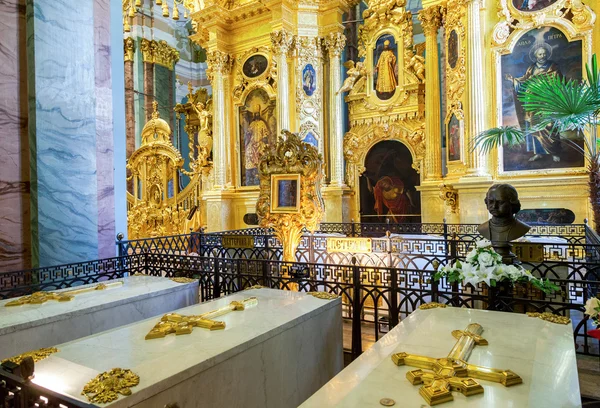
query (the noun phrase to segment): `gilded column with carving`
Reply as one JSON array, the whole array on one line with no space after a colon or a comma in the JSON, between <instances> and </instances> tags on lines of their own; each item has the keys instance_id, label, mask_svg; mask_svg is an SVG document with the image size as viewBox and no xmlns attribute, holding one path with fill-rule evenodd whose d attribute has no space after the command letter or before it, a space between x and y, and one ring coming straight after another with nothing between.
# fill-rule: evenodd
<instances>
[{"instance_id":1,"label":"gilded column with carving","mask_svg":"<svg viewBox=\"0 0 600 408\"><path fill-rule=\"evenodd\" d=\"M441 137L440 118L441 118L440 107L439 59L437 37L438 30L441 24L442 12L440 6L432 6L419 11L419 18L421 22L426 39L426 58L425 62L427 77L425 84L425 127L426 143L425 180L436 180L442 177Z\"/></svg>"},{"instance_id":2,"label":"gilded column with carving","mask_svg":"<svg viewBox=\"0 0 600 408\"><path fill-rule=\"evenodd\" d=\"M278 74L277 88L278 134L281 134L281 130L291 130L290 125L289 80L289 72L287 60L288 54L293 42L293 34L283 29L271 33L271 40L273 53L276 57Z\"/></svg>"},{"instance_id":3,"label":"gilded column with carving","mask_svg":"<svg viewBox=\"0 0 600 408\"><path fill-rule=\"evenodd\" d=\"M346 40L344 35L340 33L330 33L325 39L325 44L329 58L330 79L329 84L329 103L330 119L329 123L330 145L330 186L344 186L343 143L344 130L343 127L343 97L342 93L336 93L341 86L341 74L340 58L342 50L344 49Z\"/></svg>"},{"instance_id":4,"label":"gilded column with carving","mask_svg":"<svg viewBox=\"0 0 600 408\"><path fill-rule=\"evenodd\" d=\"M214 187L222 189L226 184L227 164L226 133L229 128L229 120L226 114L225 93L225 78L230 74L232 66L233 60L229 54L216 50L209 53L207 60L208 63L207 76L211 83L213 91L213 152L214 174Z\"/></svg>"},{"instance_id":5,"label":"gilded column with carving","mask_svg":"<svg viewBox=\"0 0 600 408\"><path fill-rule=\"evenodd\" d=\"M486 88L484 80L484 69L485 63L483 59L483 33L481 25L480 10L481 5L480 0L467 0L467 29L470 34L467 43L467 52L466 73L467 83L466 118L465 124L466 128L465 138L468 147L474 138L485 129L486 95ZM488 176L487 161L487 155L482 153L480 148L473 150L468 148L467 159L467 176Z\"/></svg>"}]
</instances>

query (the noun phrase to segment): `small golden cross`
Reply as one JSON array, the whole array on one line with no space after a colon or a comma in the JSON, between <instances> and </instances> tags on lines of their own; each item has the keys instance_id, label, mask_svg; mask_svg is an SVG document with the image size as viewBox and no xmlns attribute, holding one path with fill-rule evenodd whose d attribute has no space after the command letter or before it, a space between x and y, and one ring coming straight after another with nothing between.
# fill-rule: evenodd
<instances>
[{"instance_id":1,"label":"small golden cross","mask_svg":"<svg viewBox=\"0 0 600 408\"><path fill-rule=\"evenodd\" d=\"M429 405L435 405L453 400L452 392L456 391L468 396L483 393L484 389L475 379L485 380L500 383L505 386L510 386L522 383L521 377L509 370L503 370L472 365L466 362L473 348L477 345L485 346L489 343L482 337L483 327L476 323L471 323L464 331L456 330L451 333L458 340L447 357L438 359L424 356L414 355L402 352L393 354L392 359L397 366L406 365L420 368L407 372L406 377L413 385L424 384L419 390L420 395L426 400Z\"/></svg>"},{"instance_id":2,"label":"small golden cross","mask_svg":"<svg viewBox=\"0 0 600 408\"><path fill-rule=\"evenodd\" d=\"M221 330L225 329L225 322L213 320L217 317L227 314L233 311L242 311L249 307L257 305L258 301L256 297L251 297L241 301L233 301L228 305L218 309L199 315L184 316L174 313L165 314L161 319L151 330L145 337L146 340L152 339L161 338L173 333L177 335L189 334L193 331L193 327L205 328L211 330Z\"/></svg>"}]
</instances>

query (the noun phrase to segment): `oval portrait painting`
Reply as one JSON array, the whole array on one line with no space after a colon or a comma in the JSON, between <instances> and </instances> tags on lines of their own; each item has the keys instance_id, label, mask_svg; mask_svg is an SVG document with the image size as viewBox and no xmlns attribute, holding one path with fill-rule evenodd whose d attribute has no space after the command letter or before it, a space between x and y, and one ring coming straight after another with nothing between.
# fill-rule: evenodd
<instances>
[{"instance_id":1,"label":"oval portrait painting","mask_svg":"<svg viewBox=\"0 0 600 408\"><path fill-rule=\"evenodd\" d=\"M242 71L245 76L249 78L254 78L259 76L265 72L268 66L268 61L265 55L257 54L250 57L245 61L243 66Z\"/></svg>"},{"instance_id":2,"label":"oval portrait painting","mask_svg":"<svg viewBox=\"0 0 600 408\"><path fill-rule=\"evenodd\" d=\"M528 12L538 11L550 6L557 2L559 0L512 0L513 5L516 9L521 11Z\"/></svg>"}]
</instances>

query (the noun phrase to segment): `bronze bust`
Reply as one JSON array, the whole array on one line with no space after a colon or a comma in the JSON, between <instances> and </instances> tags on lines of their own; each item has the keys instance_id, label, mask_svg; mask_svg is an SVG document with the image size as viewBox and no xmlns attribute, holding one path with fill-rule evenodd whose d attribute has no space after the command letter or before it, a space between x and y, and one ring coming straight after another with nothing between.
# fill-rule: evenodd
<instances>
[{"instance_id":1,"label":"bronze bust","mask_svg":"<svg viewBox=\"0 0 600 408\"><path fill-rule=\"evenodd\" d=\"M516 256L511 251L512 246L509 242L517 239L525 235L529 231L530 226L516 219L515 216L520 210L521 206L516 189L512 186L508 184L497 184L490 187L486 195L485 202L488 210L492 216L492 218L479 226L478 231L482 236L491 241L494 250L500 254L503 258L503 263L508 264L518 263Z\"/></svg>"}]
</instances>

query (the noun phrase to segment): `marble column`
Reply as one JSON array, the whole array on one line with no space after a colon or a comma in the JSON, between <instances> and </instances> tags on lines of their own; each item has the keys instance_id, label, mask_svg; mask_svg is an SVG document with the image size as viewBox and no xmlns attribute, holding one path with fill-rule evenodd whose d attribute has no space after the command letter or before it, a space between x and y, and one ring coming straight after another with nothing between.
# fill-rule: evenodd
<instances>
[{"instance_id":1,"label":"marble column","mask_svg":"<svg viewBox=\"0 0 600 408\"><path fill-rule=\"evenodd\" d=\"M330 143L330 186L337 186L341 187L345 186L344 179L343 136L344 138L343 113L343 97L342 93L336 94L341 85L341 72L340 57L345 45L345 36L340 33L330 33L325 39L325 45L328 52L329 60L329 72L330 76L329 87L329 101L330 119L329 123Z\"/></svg>"},{"instance_id":2,"label":"marble column","mask_svg":"<svg viewBox=\"0 0 600 408\"><path fill-rule=\"evenodd\" d=\"M226 114L224 87L225 77L229 75L232 67L232 59L227 53L216 50L208 53L208 68L207 73L213 89L213 107L214 111L213 120L213 157L214 185L215 189L223 189L226 184L226 168L227 164L226 135L230 128L229 121L229 115Z\"/></svg>"},{"instance_id":3,"label":"marble column","mask_svg":"<svg viewBox=\"0 0 600 408\"><path fill-rule=\"evenodd\" d=\"M431 6L419 12L419 18L421 22L426 39L426 62L425 60L427 80L425 82L425 133L426 137L425 180L436 180L442 178L442 160L441 131L440 124L442 119L440 109L439 57L437 35L441 22L441 14L439 6Z\"/></svg>"},{"instance_id":4,"label":"marble column","mask_svg":"<svg viewBox=\"0 0 600 408\"><path fill-rule=\"evenodd\" d=\"M125 114L126 118L126 157L129 158L136 148L135 135L135 104L134 81L134 69L135 43L132 37L128 37L124 42L124 50L125 60L124 64L125 80L125 106L126 110ZM127 182L127 190L133 195L133 179Z\"/></svg>"},{"instance_id":5,"label":"marble column","mask_svg":"<svg viewBox=\"0 0 600 408\"><path fill-rule=\"evenodd\" d=\"M0 3L0 37L2 45L0 45L0 96L0 146L0 224L0 272L29 268L31 264L30 239L30 199L29 166L29 146L27 132L28 113L27 108L27 79L25 17L25 0L6 0Z\"/></svg>"},{"instance_id":6,"label":"marble column","mask_svg":"<svg viewBox=\"0 0 600 408\"><path fill-rule=\"evenodd\" d=\"M287 60L289 51L293 41L293 35L286 30L282 29L271 33L272 50L276 57L278 78L277 81L277 101L278 123L277 122L278 135L280 135L282 130L291 130L290 123L290 103L289 80L289 70Z\"/></svg>"},{"instance_id":7,"label":"marble column","mask_svg":"<svg viewBox=\"0 0 600 408\"><path fill-rule=\"evenodd\" d=\"M481 27L480 8L481 7L480 0L469 0L467 4L467 29L470 35L466 45L467 49L466 62L467 96L466 94L465 131L466 129L465 139L469 145L478 134L485 130L486 94L486 87L484 81L484 71L485 63L483 59L483 32ZM482 153L480 148L473 150L470 149L467 155L467 176L485 177L488 176L487 162L487 155Z\"/></svg>"},{"instance_id":8,"label":"marble column","mask_svg":"<svg viewBox=\"0 0 600 408\"><path fill-rule=\"evenodd\" d=\"M27 49L29 116L28 127L30 156L32 264L41 266L54 265L93 259L114 254L114 202L111 56L110 37L110 0L95 0L91 7L81 7L73 1L54 3L38 0L27 0Z\"/></svg>"}]
</instances>

